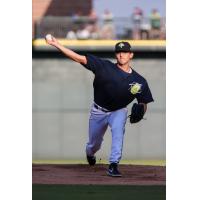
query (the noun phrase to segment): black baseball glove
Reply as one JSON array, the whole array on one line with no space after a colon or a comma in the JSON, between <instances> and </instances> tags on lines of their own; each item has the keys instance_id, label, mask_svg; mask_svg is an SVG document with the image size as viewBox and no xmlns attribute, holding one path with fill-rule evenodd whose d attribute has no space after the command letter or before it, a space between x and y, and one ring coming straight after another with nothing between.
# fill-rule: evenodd
<instances>
[{"instance_id":1,"label":"black baseball glove","mask_svg":"<svg viewBox=\"0 0 200 200\"><path fill-rule=\"evenodd\" d=\"M145 105L141 104L134 103L131 110L131 115L129 115L130 119L130 123L136 123L140 121L142 118L143 120L144 112L145 114L144 110L144 106Z\"/></svg>"}]
</instances>

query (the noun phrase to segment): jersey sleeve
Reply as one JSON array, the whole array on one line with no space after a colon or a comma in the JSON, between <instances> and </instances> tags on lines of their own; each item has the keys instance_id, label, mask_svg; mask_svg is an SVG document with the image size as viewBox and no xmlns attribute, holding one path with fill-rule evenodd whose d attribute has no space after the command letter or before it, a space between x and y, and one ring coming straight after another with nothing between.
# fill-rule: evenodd
<instances>
[{"instance_id":1,"label":"jersey sleeve","mask_svg":"<svg viewBox=\"0 0 200 200\"><path fill-rule=\"evenodd\" d=\"M88 64L82 64L85 68L91 71L92 71L95 75L97 71L102 67L103 67L104 63L104 60L95 56L88 54L86 55L87 63Z\"/></svg>"},{"instance_id":2,"label":"jersey sleeve","mask_svg":"<svg viewBox=\"0 0 200 200\"><path fill-rule=\"evenodd\" d=\"M140 103L144 103L146 104L154 101L153 96L152 98L152 94L149 87L147 82L146 81L143 87L142 92L138 94L136 98L139 104Z\"/></svg>"}]
</instances>

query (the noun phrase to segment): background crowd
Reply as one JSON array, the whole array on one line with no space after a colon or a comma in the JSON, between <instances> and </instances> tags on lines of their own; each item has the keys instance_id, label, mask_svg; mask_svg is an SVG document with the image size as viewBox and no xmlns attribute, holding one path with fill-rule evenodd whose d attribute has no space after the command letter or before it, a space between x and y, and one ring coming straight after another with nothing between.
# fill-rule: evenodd
<instances>
[{"instance_id":1,"label":"background crowd","mask_svg":"<svg viewBox=\"0 0 200 200\"><path fill-rule=\"evenodd\" d=\"M72 18L73 24L72 29L68 30L65 37L68 39L123 39L123 38L139 40L142 39L165 39L165 18L161 17L159 10L154 8L149 15L145 15L143 11L140 7L134 7L132 14L129 19L117 18L112 14L110 10L105 9L103 14L100 16L98 16L93 8L88 16L82 16L80 12L74 13L70 16ZM121 29L123 26L123 34L120 35L118 28L120 26Z\"/></svg>"}]
</instances>

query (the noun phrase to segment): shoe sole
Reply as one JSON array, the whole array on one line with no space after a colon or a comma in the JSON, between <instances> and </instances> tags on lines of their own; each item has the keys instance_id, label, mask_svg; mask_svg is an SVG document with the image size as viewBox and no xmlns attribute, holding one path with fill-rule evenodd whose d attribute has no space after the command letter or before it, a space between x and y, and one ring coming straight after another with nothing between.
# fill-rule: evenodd
<instances>
[{"instance_id":1,"label":"shoe sole","mask_svg":"<svg viewBox=\"0 0 200 200\"><path fill-rule=\"evenodd\" d=\"M108 172L107 171L107 175L113 177L122 177L122 175L120 174L117 175L111 174Z\"/></svg>"}]
</instances>

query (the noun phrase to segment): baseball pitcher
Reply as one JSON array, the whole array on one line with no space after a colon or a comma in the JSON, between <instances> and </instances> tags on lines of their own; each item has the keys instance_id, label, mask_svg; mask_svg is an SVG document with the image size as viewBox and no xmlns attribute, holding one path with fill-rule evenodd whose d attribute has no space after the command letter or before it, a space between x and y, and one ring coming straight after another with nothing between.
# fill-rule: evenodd
<instances>
[{"instance_id":1,"label":"baseball pitcher","mask_svg":"<svg viewBox=\"0 0 200 200\"><path fill-rule=\"evenodd\" d=\"M110 164L106 174L113 177L119 177L121 174L118 169L118 165L122 157L123 141L125 130L125 125L128 117L130 117L130 122L131 123L136 123L143 119L143 117L147 109L147 104L153 101L152 95L150 89L146 80L130 66L130 62L134 55L130 45L128 42L120 42L115 45L116 64L108 60L99 58L93 55L81 55L61 45L56 38L52 36L45 37L47 43L55 47L72 60L80 64L87 69L93 72L94 76L93 89L94 87L94 101L91 107L89 122L89 138L86 147L86 157L90 166L95 165L96 161L95 153L100 149L104 135L109 125L111 129L112 137L112 143L109 161ZM128 116L128 108L125 107L132 102L136 97L137 103L133 104L130 116Z\"/></svg>"}]
</instances>

